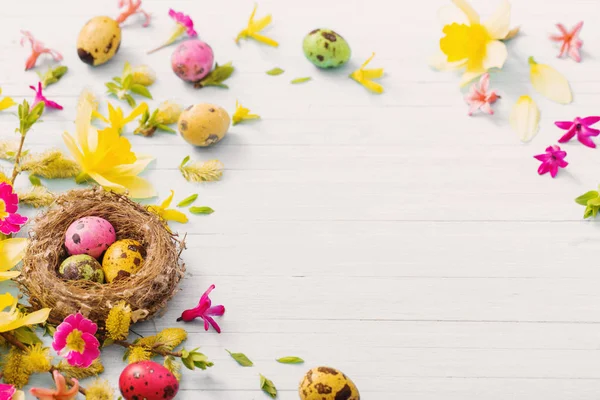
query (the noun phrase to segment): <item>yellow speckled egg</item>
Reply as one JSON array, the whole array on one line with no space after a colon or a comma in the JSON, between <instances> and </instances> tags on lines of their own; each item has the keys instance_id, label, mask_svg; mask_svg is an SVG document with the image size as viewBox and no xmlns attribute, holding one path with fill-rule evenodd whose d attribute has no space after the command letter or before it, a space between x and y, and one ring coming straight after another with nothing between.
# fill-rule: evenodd
<instances>
[{"instance_id":1,"label":"yellow speckled egg","mask_svg":"<svg viewBox=\"0 0 600 400\"><path fill-rule=\"evenodd\" d=\"M141 244L138 241L129 239L115 241L106 251L102 263L102 267L107 282L111 282L118 279L122 279L126 278L140 270L144 261L145 251Z\"/></svg>"},{"instance_id":2,"label":"yellow speckled egg","mask_svg":"<svg viewBox=\"0 0 600 400\"><path fill-rule=\"evenodd\" d=\"M179 131L184 139L189 143L195 146L206 147L216 143L224 137L230 125L230 117L226 110L219 106L206 103L201 103L189 107L184 110L179 117L178 126Z\"/></svg>"},{"instance_id":3,"label":"yellow speckled egg","mask_svg":"<svg viewBox=\"0 0 600 400\"><path fill-rule=\"evenodd\" d=\"M360 400L360 395L356 386L349 378L340 371L336 369L322 366L311 369L305 375L300 383L299 394L301 400Z\"/></svg>"},{"instance_id":4,"label":"yellow speckled egg","mask_svg":"<svg viewBox=\"0 0 600 400\"><path fill-rule=\"evenodd\" d=\"M119 49L121 41L121 29L117 21L107 16L101 16L93 18L86 23L80 32L77 41L77 52L80 59L85 63L95 66L103 64L110 60L116 54Z\"/></svg>"}]
</instances>

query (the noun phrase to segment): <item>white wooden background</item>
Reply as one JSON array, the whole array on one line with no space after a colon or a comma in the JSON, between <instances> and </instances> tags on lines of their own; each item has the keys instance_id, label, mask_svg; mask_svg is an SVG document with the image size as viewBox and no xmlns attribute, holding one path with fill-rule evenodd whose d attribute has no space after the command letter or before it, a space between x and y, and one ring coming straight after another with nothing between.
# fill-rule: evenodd
<instances>
[{"instance_id":1,"label":"white wooden background","mask_svg":"<svg viewBox=\"0 0 600 400\"><path fill-rule=\"evenodd\" d=\"M199 203L216 209L212 216L191 216L189 224L174 227L188 233L187 276L165 316L136 329L146 334L171 325L182 310L194 305L206 287L215 282L214 303L226 305L222 335L204 332L201 323L186 326L191 333L188 346L199 346L217 364L207 372L185 373L179 399L267 399L259 389L259 372L276 382L282 400L297 399L297 383L308 368L324 364L341 369L356 382L364 400L414 399L419 400L509 399L586 400L600 397L600 264L597 258L600 235L599 223L581 221L583 209L572 201L575 197L600 183L598 152L574 142L565 145L570 165L555 179L536 175L538 164L533 158L562 134L551 122L600 113L599 6L597 0L513 0L513 23L523 27L522 35L509 44L509 59L504 70L491 78L501 95L494 117L469 117L454 75L432 71L425 64L441 33L435 12L445 1L338 0L260 1L257 17L272 12L275 21L268 33L282 44L277 50L247 41L236 47L233 38L246 23L253 1L144 0L144 8L153 14L152 26L144 30L136 20L125 23L120 53L107 65L92 69L77 60L75 42L79 30L91 16L116 14L116 1L44 0L2 1L0 12L0 87L19 100L32 95L27 86L38 82L35 73L22 71L28 50L19 48L19 29L26 29L64 53L70 72L61 82L48 88L47 95L65 106L65 111L47 113L28 138L27 147L36 150L62 145L61 132L72 131L77 95L86 85L100 95L108 78L119 74L125 61L150 64L158 73L152 106L169 97L182 103L213 102L233 112L236 98L263 117L259 122L233 127L224 141L209 149L193 149L178 137L161 134L149 139L128 134L136 151L157 156L146 175L159 189L161 200L174 188L177 201L197 191ZM169 67L172 48L147 56L145 52L168 37L174 25L166 14L169 7L192 14L201 37L211 45L220 64L232 60L237 69L228 90L208 88L197 91L178 80ZM558 106L534 94L543 114L540 134L528 145L520 144L506 121L517 96L533 93L527 76L527 57L532 55L564 72L572 84L575 102L568 106ZM347 38L353 50L352 63L338 71L319 71L304 59L300 48L303 35L317 27L331 27ZM556 59L557 50L547 38L558 21L571 26L585 19L583 63ZM224 180L197 186L183 180L176 167L187 154L196 159L220 158L226 166ZM374 51L378 54L371 66L386 68L385 95L371 95L346 76ZM115 385L122 367L120 348L103 353L108 376ZM223 349L246 353L257 366L242 369ZM308 362L301 367L276 364L275 357L297 354ZM1 135L12 136L16 118L0 112ZM485 16L495 8L495 1L475 0L473 5ZM313 82L290 86L290 79L312 75ZM276 66L286 69L283 76L269 77L264 72ZM51 182L51 188L64 190L75 185ZM46 376L35 383L50 384Z\"/></svg>"}]
</instances>

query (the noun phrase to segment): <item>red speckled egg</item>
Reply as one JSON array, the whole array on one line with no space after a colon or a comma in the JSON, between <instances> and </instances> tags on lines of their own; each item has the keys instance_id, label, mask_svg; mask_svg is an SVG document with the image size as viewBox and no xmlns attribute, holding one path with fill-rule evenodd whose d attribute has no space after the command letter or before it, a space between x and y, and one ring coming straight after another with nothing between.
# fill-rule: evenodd
<instances>
[{"instance_id":1,"label":"red speckled egg","mask_svg":"<svg viewBox=\"0 0 600 400\"><path fill-rule=\"evenodd\" d=\"M112 224L103 218L90 216L81 218L72 223L66 231L65 240L65 244L69 254L73 255L86 254L98 259L108 247L116 241L116 233Z\"/></svg>"},{"instance_id":2,"label":"red speckled egg","mask_svg":"<svg viewBox=\"0 0 600 400\"><path fill-rule=\"evenodd\" d=\"M207 44L200 40L189 40L180 44L174 51L171 58L172 68L176 75L182 79L189 82L196 82L205 77L212 70L214 59L213 49Z\"/></svg>"},{"instance_id":3,"label":"red speckled egg","mask_svg":"<svg viewBox=\"0 0 600 400\"><path fill-rule=\"evenodd\" d=\"M119 379L119 387L122 395L125 400L171 400L175 397L179 389L179 383L170 371L160 364L152 361L142 361L127 366L122 372Z\"/></svg>"}]
</instances>

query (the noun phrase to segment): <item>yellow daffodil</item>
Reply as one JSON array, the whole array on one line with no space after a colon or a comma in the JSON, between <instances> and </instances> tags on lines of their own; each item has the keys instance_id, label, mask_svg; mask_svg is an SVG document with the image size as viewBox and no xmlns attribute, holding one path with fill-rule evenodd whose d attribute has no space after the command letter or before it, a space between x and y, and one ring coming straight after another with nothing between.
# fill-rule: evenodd
<instances>
[{"instance_id":1,"label":"yellow daffodil","mask_svg":"<svg viewBox=\"0 0 600 400\"><path fill-rule=\"evenodd\" d=\"M232 117L233 125L235 125L246 120L260 119L260 116L256 114L250 114L250 109L246 108L239 104L239 103L236 99L236 110Z\"/></svg>"},{"instance_id":2,"label":"yellow daffodil","mask_svg":"<svg viewBox=\"0 0 600 400\"><path fill-rule=\"evenodd\" d=\"M530 79L533 86L538 92L549 99L562 104L568 104L572 102L572 92L568 80L559 72L551 66L543 64L538 64L533 57L529 57L530 73Z\"/></svg>"},{"instance_id":3,"label":"yellow daffodil","mask_svg":"<svg viewBox=\"0 0 600 400\"><path fill-rule=\"evenodd\" d=\"M482 23L478 14L466 0L452 0L455 6L446 6L440 10L439 17L443 24L444 37L440 39L440 53L434 56L430 63L435 68L439 70L447 70L464 69L465 71L460 82L461 86L465 85L492 68L502 68L507 57L507 50L505 44L500 41L506 39L509 32L511 6L507 0L501 0L501 4L494 14L486 21Z\"/></svg>"},{"instance_id":4,"label":"yellow daffodil","mask_svg":"<svg viewBox=\"0 0 600 400\"><path fill-rule=\"evenodd\" d=\"M0 332L6 332L11 331L23 326L28 326L45 322L49 316L50 308L45 308L29 314L22 314L17 310L18 298L14 297L9 293L6 293L0 296ZM9 311L5 311L8 307Z\"/></svg>"},{"instance_id":5,"label":"yellow daffodil","mask_svg":"<svg viewBox=\"0 0 600 400\"><path fill-rule=\"evenodd\" d=\"M118 135L117 130L110 126L98 132L90 123L93 106L93 96L87 91L81 95L79 100L76 121L76 140L67 132L63 133L63 140L82 170L76 179L79 183L90 178L106 189L121 193L125 193L134 198L147 198L155 196L155 192L151 184L146 180L138 176L152 160L150 156L138 155L131 150L131 145L127 138Z\"/></svg>"},{"instance_id":6,"label":"yellow daffodil","mask_svg":"<svg viewBox=\"0 0 600 400\"><path fill-rule=\"evenodd\" d=\"M11 97L6 97L0 100L0 111L3 110L7 109L17 104L16 103ZM0 96L2 92L1 88L0 87Z\"/></svg>"},{"instance_id":7,"label":"yellow daffodil","mask_svg":"<svg viewBox=\"0 0 600 400\"><path fill-rule=\"evenodd\" d=\"M0 281L3 281L14 278L20 275L20 271L9 271L22 260L28 243L28 240L24 238L11 238L0 241Z\"/></svg>"},{"instance_id":8,"label":"yellow daffodil","mask_svg":"<svg viewBox=\"0 0 600 400\"><path fill-rule=\"evenodd\" d=\"M236 39L236 43L238 43L240 39L252 38L260 42L274 47L278 47L278 42L259 33L271 23L272 19L271 15L268 15L262 18L257 21L254 21L254 17L257 9L257 5L256 4L249 19L247 27L241 31L238 35Z\"/></svg>"},{"instance_id":9,"label":"yellow daffodil","mask_svg":"<svg viewBox=\"0 0 600 400\"><path fill-rule=\"evenodd\" d=\"M371 57L364 62L360 68L352 73L350 77L362 85L366 88L374 92L379 94L383 93L384 89L381 85L371 80L374 79L381 78L384 73L384 68L370 69L364 69L374 57L376 53L373 53Z\"/></svg>"},{"instance_id":10,"label":"yellow daffodil","mask_svg":"<svg viewBox=\"0 0 600 400\"><path fill-rule=\"evenodd\" d=\"M92 111L92 116L101 120L108 124L120 134L121 134L124 127L129 123L133 121L138 117L148 110L148 105L144 102L140 103L127 117L124 117L123 110L119 107L114 108L110 102L108 104L108 119L96 111Z\"/></svg>"},{"instance_id":11,"label":"yellow daffodil","mask_svg":"<svg viewBox=\"0 0 600 400\"><path fill-rule=\"evenodd\" d=\"M154 205L148 206L149 210L157 215L165 221L173 221L181 223L187 223L188 219L186 215L178 210L172 209L168 209L173 199L174 195L174 191L171 190L170 195L167 199L165 199L161 205Z\"/></svg>"}]
</instances>

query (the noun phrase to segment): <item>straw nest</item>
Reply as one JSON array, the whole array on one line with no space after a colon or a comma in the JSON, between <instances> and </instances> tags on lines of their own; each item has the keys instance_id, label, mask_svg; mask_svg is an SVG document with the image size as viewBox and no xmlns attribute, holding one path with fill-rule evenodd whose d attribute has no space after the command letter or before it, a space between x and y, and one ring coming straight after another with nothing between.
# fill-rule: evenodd
<instances>
[{"instance_id":1,"label":"straw nest","mask_svg":"<svg viewBox=\"0 0 600 400\"><path fill-rule=\"evenodd\" d=\"M50 209L36 218L34 227L30 234L30 243L23 261L23 270L18 280L21 290L29 296L29 302L34 310L47 307L52 309L49 321L60 322L70 314L79 312L96 323L102 328L111 306L121 300L128 302L141 320L148 319L166 307L167 301L172 298L185 271L185 265L179 257L184 244L171 234L159 218L125 196L106 191L100 188L72 190L58 197ZM103 284L86 281L69 281L61 279L57 273L58 267L68 254L64 245L66 231L73 221L86 216L95 216L105 218L114 226L118 239L134 239L142 243L146 251L144 263L140 271L127 278Z\"/></svg>"}]
</instances>

